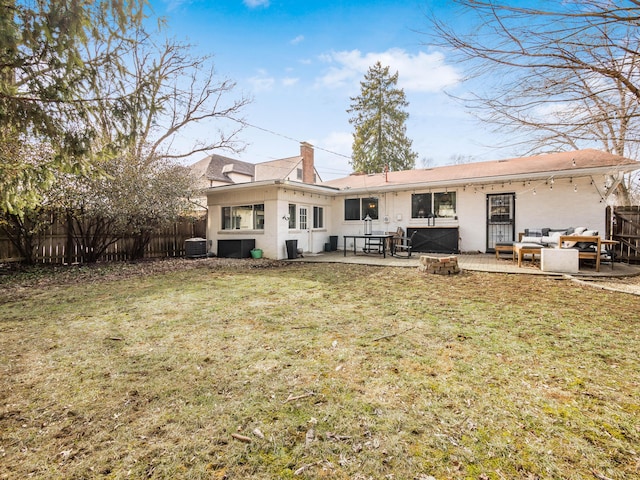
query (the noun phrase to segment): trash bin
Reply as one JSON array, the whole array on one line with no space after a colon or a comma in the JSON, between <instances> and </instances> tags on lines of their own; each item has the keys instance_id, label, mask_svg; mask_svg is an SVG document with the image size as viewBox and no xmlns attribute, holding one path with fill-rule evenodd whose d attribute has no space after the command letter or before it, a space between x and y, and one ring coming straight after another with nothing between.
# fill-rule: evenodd
<instances>
[{"instance_id":1,"label":"trash bin","mask_svg":"<svg viewBox=\"0 0 640 480\"><path fill-rule=\"evenodd\" d=\"M326 252L330 252L331 250L331 244L329 243L325 243L324 246L324 251Z\"/></svg>"},{"instance_id":2,"label":"trash bin","mask_svg":"<svg viewBox=\"0 0 640 480\"><path fill-rule=\"evenodd\" d=\"M285 241L287 253L287 258L290 259L296 259L297 257L297 239L295 240L287 240Z\"/></svg>"},{"instance_id":3,"label":"trash bin","mask_svg":"<svg viewBox=\"0 0 640 480\"><path fill-rule=\"evenodd\" d=\"M337 251L338 245L338 236L331 236L329 237L330 243L330 247L331 251Z\"/></svg>"}]
</instances>

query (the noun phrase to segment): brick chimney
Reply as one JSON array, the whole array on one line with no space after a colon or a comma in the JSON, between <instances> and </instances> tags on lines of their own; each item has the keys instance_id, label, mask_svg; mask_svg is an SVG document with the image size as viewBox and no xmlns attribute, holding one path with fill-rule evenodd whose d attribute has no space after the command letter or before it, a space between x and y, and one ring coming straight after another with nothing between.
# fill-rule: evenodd
<instances>
[{"instance_id":1,"label":"brick chimney","mask_svg":"<svg viewBox=\"0 0 640 480\"><path fill-rule=\"evenodd\" d=\"M314 149L312 145L306 142L301 142L300 147L300 153L302 157L302 165L303 173L302 180L304 183L308 183L312 184L315 183L314 153Z\"/></svg>"}]
</instances>

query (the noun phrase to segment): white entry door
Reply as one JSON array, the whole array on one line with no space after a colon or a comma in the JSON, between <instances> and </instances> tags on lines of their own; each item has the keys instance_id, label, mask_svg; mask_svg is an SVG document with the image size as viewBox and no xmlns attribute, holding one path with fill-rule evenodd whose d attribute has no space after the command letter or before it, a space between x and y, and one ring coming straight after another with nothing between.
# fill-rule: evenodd
<instances>
[{"instance_id":1,"label":"white entry door","mask_svg":"<svg viewBox=\"0 0 640 480\"><path fill-rule=\"evenodd\" d=\"M311 229L309 224L308 209L307 207L300 207L299 212L299 227L302 233L300 237L298 247L301 248L305 252L309 252L311 243Z\"/></svg>"}]
</instances>

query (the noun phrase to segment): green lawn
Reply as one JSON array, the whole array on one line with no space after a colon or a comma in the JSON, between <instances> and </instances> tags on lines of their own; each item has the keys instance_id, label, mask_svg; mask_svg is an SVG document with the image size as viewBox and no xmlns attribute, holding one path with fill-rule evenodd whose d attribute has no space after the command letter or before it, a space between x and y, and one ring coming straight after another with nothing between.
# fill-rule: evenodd
<instances>
[{"instance_id":1,"label":"green lawn","mask_svg":"<svg viewBox=\"0 0 640 480\"><path fill-rule=\"evenodd\" d=\"M351 265L264 263L267 268L221 267L212 259L185 270L114 277L97 273L59 285L54 278L19 288L3 282L0 294L0 478L173 478L242 479L246 478L435 479L627 479L640 477L640 298L635 296L602 291L542 277L462 272L455 276L427 276L412 268L386 268Z\"/></svg>"}]
</instances>

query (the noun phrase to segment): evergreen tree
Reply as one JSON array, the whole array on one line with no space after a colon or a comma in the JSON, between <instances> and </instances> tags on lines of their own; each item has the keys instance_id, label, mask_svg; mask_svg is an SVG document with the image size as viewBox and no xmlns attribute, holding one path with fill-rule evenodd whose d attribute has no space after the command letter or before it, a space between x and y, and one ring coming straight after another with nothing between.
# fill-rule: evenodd
<instances>
[{"instance_id":1,"label":"evergreen tree","mask_svg":"<svg viewBox=\"0 0 640 480\"><path fill-rule=\"evenodd\" d=\"M129 33L142 25L146 0L1 0L0 5L0 212L21 215L39 202L38 192L51 186L57 173L87 173L90 169L89 156L95 152L92 143L96 132L86 123L95 107L95 99L90 97L90 91L96 79L97 72L108 70L115 72L124 67L120 59L122 53L130 48ZM90 61L87 57L88 52L95 51L99 44L103 49ZM49 154L33 157L28 154L34 149Z\"/></svg>"},{"instance_id":2,"label":"evergreen tree","mask_svg":"<svg viewBox=\"0 0 640 480\"><path fill-rule=\"evenodd\" d=\"M351 98L351 107L347 112L353 115L348 121L355 127L352 158L351 163L355 171L367 173L379 173L387 169L391 171L413 169L418 155L411 150L412 141L406 137L406 129L405 122L409 115L404 109L408 104L403 90L396 87L399 74L389 75L389 67L383 67L379 61L374 66L370 67L361 86L361 96Z\"/></svg>"}]
</instances>

